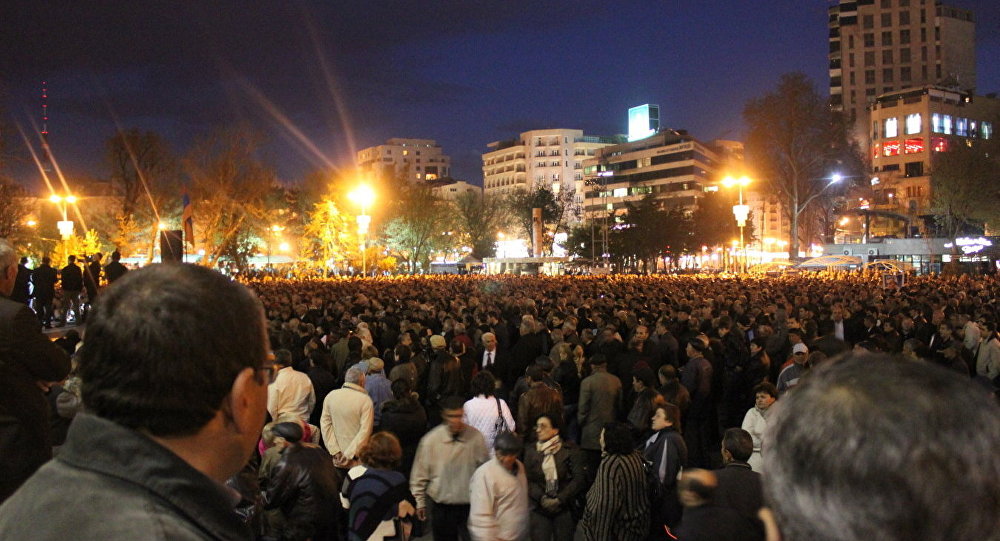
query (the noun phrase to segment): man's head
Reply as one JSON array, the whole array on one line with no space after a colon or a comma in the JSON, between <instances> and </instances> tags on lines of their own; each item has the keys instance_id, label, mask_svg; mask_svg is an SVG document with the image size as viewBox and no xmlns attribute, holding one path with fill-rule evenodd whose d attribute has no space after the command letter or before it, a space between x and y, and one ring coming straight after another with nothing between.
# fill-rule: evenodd
<instances>
[{"instance_id":1,"label":"man's head","mask_svg":"<svg viewBox=\"0 0 1000 541\"><path fill-rule=\"evenodd\" d=\"M429 339L429 343L434 350L444 350L447 344L443 336L439 335L432 335Z\"/></svg>"},{"instance_id":2,"label":"man's head","mask_svg":"<svg viewBox=\"0 0 1000 541\"><path fill-rule=\"evenodd\" d=\"M523 449L523 445L521 441L517 436L510 432L503 432L497 436L494 443L495 455L498 461L507 469L512 469Z\"/></svg>"},{"instance_id":3,"label":"man's head","mask_svg":"<svg viewBox=\"0 0 1000 541\"><path fill-rule=\"evenodd\" d=\"M195 436L209 429L216 436L212 449L205 449L235 473L246 459L260 433L266 409L268 374L274 369L267 360L268 343L261 306L252 291L205 267L181 264L159 264L129 273L100 296L88 321L85 343L78 354L84 406L90 413L157 438L168 439Z\"/></svg>"},{"instance_id":4,"label":"man's head","mask_svg":"<svg viewBox=\"0 0 1000 541\"><path fill-rule=\"evenodd\" d=\"M482 334L481 340L485 350L490 351L496 351L497 341L495 334L491 332L487 332Z\"/></svg>"},{"instance_id":5,"label":"man's head","mask_svg":"<svg viewBox=\"0 0 1000 541\"><path fill-rule=\"evenodd\" d=\"M723 437L722 444L722 451L723 463L727 464L734 461L741 462L747 462L751 456L753 451L753 443L751 435L745 430L734 427L726 430Z\"/></svg>"},{"instance_id":6,"label":"man's head","mask_svg":"<svg viewBox=\"0 0 1000 541\"><path fill-rule=\"evenodd\" d=\"M368 365L365 363L358 363L355 365L350 367L345 374L345 383L351 383L362 387L365 385L366 375L368 371Z\"/></svg>"},{"instance_id":7,"label":"man's head","mask_svg":"<svg viewBox=\"0 0 1000 541\"><path fill-rule=\"evenodd\" d=\"M797 364L805 364L808 360L809 349L805 344L800 342L793 345L792 351L793 355L793 361Z\"/></svg>"},{"instance_id":8,"label":"man's head","mask_svg":"<svg viewBox=\"0 0 1000 541\"><path fill-rule=\"evenodd\" d=\"M462 397L454 396L447 396L441 402L441 412L442 418L448 429L453 434L458 434L463 431L465 425L463 420L464 414L464 401Z\"/></svg>"},{"instance_id":9,"label":"man's head","mask_svg":"<svg viewBox=\"0 0 1000 541\"><path fill-rule=\"evenodd\" d=\"M0 239L0 295L9 296L12 292L14 287L18 269L17 270L18 259L16 251L10 243L5 239Z\"/></svg>"},{"instance_id":10,"label":"man's head","mask_svg":"<svg viewBox=\"0 0 1000 541\"><path fill-rule=\"evenodd\" d=\"M886 357L854 353L841 360L822 365L777 404L768 424L765 440L777 443L764 453L764 492L776 525L784 540L878 539L883 540L967 540L1000 539L995 523L1000 513L1000 458L993 435L1000 434L1000 407L969 380L927 363L894 361Z\"/></svg>"}]
</instances>

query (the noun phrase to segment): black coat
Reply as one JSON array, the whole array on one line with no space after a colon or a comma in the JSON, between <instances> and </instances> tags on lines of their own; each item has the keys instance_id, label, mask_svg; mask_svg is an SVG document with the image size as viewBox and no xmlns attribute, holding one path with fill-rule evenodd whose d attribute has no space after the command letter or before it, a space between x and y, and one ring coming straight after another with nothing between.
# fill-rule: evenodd
<instances>
[{"instance_id":1,"label":"black coat","mask_svg":"<svg viewBox=\"0 0 1000 541\"><path fill-rule=\"evenodd\" d=\"M70 371L69 355L40 333L40 322L32 311L25 305L0 296L0 458L0 502L6 499L36 470L51 457L51 441L48 401L35 383L39 381L52 382L64 379Z\"/></svg>"},{"instance_id":2,"label":"black coat","mask_svg":"<svg viewBox=\"0 0 1000 541\"><path fill-rule=\"evenodd\" d=\"M420 440L427 433L427 415L424 409L416 399L409 398L401 400L391 400L383 404L380 422L380 430L390 432L396 436L400 441L403 453L398 471L409 477L410 472Z\"/></svg>"},{"instance_id":3,"label":"black coat","mask_svg":"<svg viewBox=\"0 0 1000 541\"><path fill-rule=\"evenodd\" d=\"M342 481L328 453L320 447L312 444L295 444L286 448L272 472L265 491L265 508L270 509L280 509L285 517L281 539L335 539L335 525L340 511L339 490Z\"/></svg>"},{"instance_id":4,"label":"black coat","mask_svg":"<svg viewBox=\"0 0 1000 541\"><path fill-rule=\"evenodd\" d=\"M55 291L55 285L58 280L56 270L47 264L43 264L32 270L31 280L34 288L33 295L40 302L49 303L54 299Z\"/></svg>"},{"instance_id":5,"label":"black coat","mask_svg":"<svg viewBox=\"0 0 1000 541\"><path fill-rule=\"evenodd\" d=\"M544 455L538 451L535 445L530 445L525 448L524 464L528 485L531 510L547 516L552 516L570 508L573 503L584 494L587 484L587 476L584 457L578 448L571 441L563 440L561 448L554 456L558 478L558 485L556 497L560 500L560 509L555 513L546 512L541 506L541 498L546 495L546 482L542 466Z\"/></svg>"},{"instance_id":6,"label":"black coat","mask_svg":"<svg viewBox=\"0 0 1000 541\"><path fill-rule=\"evenodd\" d=\"M66 265L61 271L60 276L61 276L62 288L65 291L83 291L83 274L81 268L74 263Z\"/></svg>"},{"instance_id":7,"label":"black coat","mask_svg":"<svg viewBox=\"0 0 1000 541\"><path fill-rule=\"evenodd\" d=\"M764 505L763 499L761 475L753 471L747 463L741 462L731 462L721 469L715 471L718 482L718 486L715 493L714 505L735 509L751 524L757 529L759 536L754 539L764 539L763 525L757 518L758 511Z\"/></svg>"}]
</instances>

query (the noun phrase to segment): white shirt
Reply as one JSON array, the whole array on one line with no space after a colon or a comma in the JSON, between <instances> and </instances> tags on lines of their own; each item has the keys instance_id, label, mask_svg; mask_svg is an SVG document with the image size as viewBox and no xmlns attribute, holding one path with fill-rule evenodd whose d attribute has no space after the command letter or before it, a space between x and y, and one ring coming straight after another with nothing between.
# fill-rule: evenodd
<instances>
[{"instance_id":1,"label":"white shirt","mask_svg":"<svg viewBox=\"0 0 1000 541\"><path fill-rule=\"evenodd\" d=\"M485 350L483 355L480 366L481 369L488 369L492 367L492 365L496 363L496 350L491 351Z\"/></svg>"},{"instance_id":2,"label":"white shirt","mask_svg":"<svg viewBox=\"0 0 1000 541\"><path fill-rule=\"evenodd\" d=\"M527 539L529 520L529 501L527 483L523 463L516 461L516 472L512 472L506 468L494 457L476 470L470 481L470 509L468 523L469 532L473 541L518 541Z\"/></svg>"},{"instance_id":3,"label":"white shirt","mask_svg":"<svg viewBox=\"0 0 1000 541\"><path fill-rule=\"evenodd\" d=\"M293 413L302 420L307 422L315 405L316 399L313 384L307 375L290 367L285 367L279 371L275 380L268 388L268 400L267 409L272 418L276 420L283 413Z\"/></svg>"},{"instance_id":4,"label":"white shirt","mask_svg":"<svg viewBox=\"0 0 1000 541\"><path fill-rule=\"evenodd\" d=\"M767 426L767 419L764 411L759 410L757 407L752 407L747 412L742 424L742 429L748 432L751 436L753 443L753 452L748 462L751 466L752 470L759 473L763 472L762 456L761 454L763 443L762 439Z\"/></svg>"},{"instance_id":5,"label":"white shirt","mask_svg":"<svg viewBox=\"0 0 1000 541\"><path fill-rule=\"evenodd\" d=\"M492 451L496 435L494 430L498 415L497 401L495 397L485 398L482 394L471 399L464 404L464 424L474 427L483 435L487 449ZM508 430L514 432L515 422L506 402L502 398L499 402L503 417L507 424Z\"/></svg>"}]
</instances>

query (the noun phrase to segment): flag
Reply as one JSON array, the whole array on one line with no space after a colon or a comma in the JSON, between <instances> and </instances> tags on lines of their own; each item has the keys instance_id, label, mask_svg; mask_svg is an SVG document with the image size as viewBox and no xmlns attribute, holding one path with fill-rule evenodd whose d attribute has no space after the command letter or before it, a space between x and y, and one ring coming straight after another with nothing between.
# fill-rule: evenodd
<instances>
[{"instance_id":1,"label":"flag","mask_svg":"<svg viewBox=\"0 0 1000 541\"><path fill-rule=\"evenodd\" d=\"M193 228L193 209L188 192L185 190L182 196L183 207L182 214L182 223L184 239L193 249L195 242Z\"/></svg>"}]
</instances>

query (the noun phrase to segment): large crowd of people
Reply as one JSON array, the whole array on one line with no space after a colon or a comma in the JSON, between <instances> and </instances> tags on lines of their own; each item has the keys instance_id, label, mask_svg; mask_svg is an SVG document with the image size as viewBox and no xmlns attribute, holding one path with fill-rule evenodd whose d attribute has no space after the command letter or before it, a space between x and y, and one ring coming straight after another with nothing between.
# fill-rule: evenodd
<instances>
[{"instance_id":1,"label":"large crowd of people","mask_svg":"<svg viewBox=\"0 0 1000 541\"><path fill-rule=\"evenodd\" d=\"M785 539L993 539L998 535L980 515L1000 511L996 391L1000 379L999 280L994 277L909 277L902 287L860 273L778 277L666 276L539 277L493 276L244 280L244 286L152 267L101 293L68 382L49 390L53 421L76 415L63 450L0 509L0 537L31 531L18 523L47 489L64 479L81 486L103 472L110 450L91 468L84 462L85 445L112 447L99 437L120 438L133 450L166 472L180 468L121 428L134 428L240 495L235 515L254 539L414 539L535 540L760 539L779 530ZM963 520L931 508L968 469L981 467L963 501L985 497L987 509ZM212 511L194 526L166 521L171 532L200 527L205 538L225 538L220 510L203 502ZM210 438L235 455L207 459L191 447ZM145 353L170 331L194 342ZM262 430L249 434L254 399L268 415ZM248 288L260 299L262 323L242 305ZM251 460L236 460L237 441L252 442ZM892 513L924 517L893 534L901 520ZM948 446L973 440L951 464ZM259 376L267 392L248 398ZM118 394L102 387L126 384L135 388ZM84 405L67 413L66 394ZM907 479L918 471L933 477L925 482ZM165 277L178 283L154 291ZM871 479L879 488L850 486ZM845 512L819 516L843 503ZM5 462L20 449L3 448ZM801 489L814 499L811 504L793 491ZM978 451L993 458L974 464ZM213 357L230 359L223 371ZM115 492L105 479L97 490Z\"/></svg>"}]
</instances>

